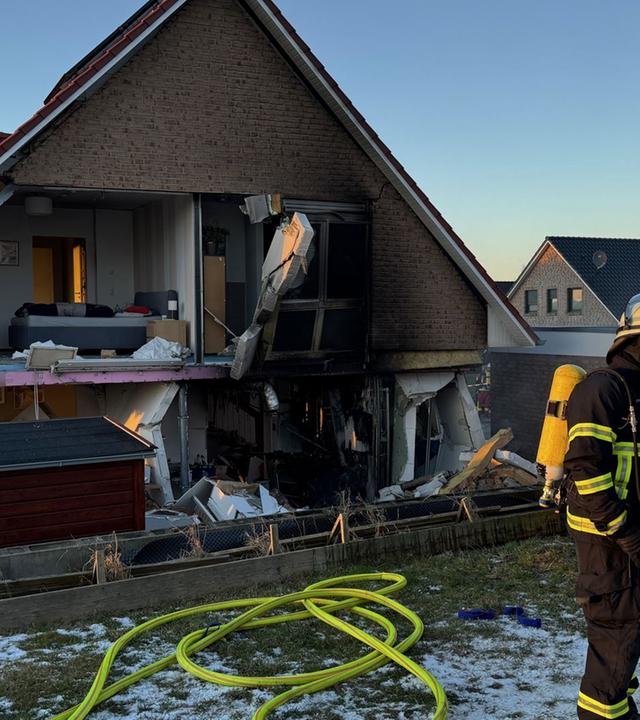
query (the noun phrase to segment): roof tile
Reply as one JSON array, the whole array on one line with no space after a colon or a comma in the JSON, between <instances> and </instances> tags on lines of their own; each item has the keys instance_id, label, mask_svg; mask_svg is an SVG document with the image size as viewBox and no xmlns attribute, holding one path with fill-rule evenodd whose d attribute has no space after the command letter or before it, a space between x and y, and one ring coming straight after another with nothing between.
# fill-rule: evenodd
<instances>
[{"instance_id":1,"label":"roof tile","mask_svg":"<svg viewBox=\"0 0 640 720\"><path fill-rule=\"evenodd\" d=\"M640 292L640 239L626 238L607 238L551 236L546 238L559 252L617 319L621 315L629 298ZM597 260L604 260L599 268ZM597 258L596 253L605 253Z\"/></svg>"}]
</instances>

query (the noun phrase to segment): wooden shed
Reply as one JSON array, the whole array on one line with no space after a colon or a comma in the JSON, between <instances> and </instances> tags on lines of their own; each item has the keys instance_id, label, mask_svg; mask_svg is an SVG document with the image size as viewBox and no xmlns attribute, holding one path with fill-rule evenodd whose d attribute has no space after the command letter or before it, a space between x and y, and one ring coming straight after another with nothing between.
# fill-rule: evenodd
<instances>
[{"instance_id":1,"label":"wooden shed","mask_svg":"<svg viewBox=\"0 0 640 720\"><path fill-rule=\"evenodd\" d=\"M145 529L144 459L154 455L155 447L140 436L107 417L91 417L36 422L0 423L0 547L38 543L66 538Z\"/></svg>"}]
</instances>

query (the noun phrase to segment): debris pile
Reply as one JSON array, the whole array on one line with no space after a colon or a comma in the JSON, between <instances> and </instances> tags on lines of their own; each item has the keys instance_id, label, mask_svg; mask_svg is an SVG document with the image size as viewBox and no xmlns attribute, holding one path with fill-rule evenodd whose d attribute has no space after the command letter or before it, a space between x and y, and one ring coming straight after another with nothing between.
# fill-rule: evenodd
<instances>
[{"instance_id":1,"label":"debris pile","mask_svg":"<svg viewBox=\"0 0 640 720\"><path fill-rule=\"evenodd\" d=\"M537 476L535 465L515 453L502 450L513 438L512 429L501 429L483 445L469 458L466 452L462 454L461 460L468 460L466 467L454 476L445 484L440 493L445 494L484 490L490 490L519 487L538 484L540 482Z\"/></svg>"},{"instance_id":2,"label":"debris pile","mask_svg":"<svg viewBox=\"0 0 640 720\"><path fill-rule=\"evenodd\" d=\"M459 459L467 464L462 470L456 473L449 471L441 472L431 477L422 477L401 484L397 484L382 488L378 494L378 502L395 502L410 499L423 499L436 495L520 487L539 484L535 465L513 452L502 449L514 438L511 429L501 429L475 452L461 452Z\"/></svg>"},{"instance_id":3,"label":"debris pile","mask_svg":"<svg viewBox=\"0 0 640 720\"><path fill-rule=\"evenodd\" d=\"M447 471L436 474L433 478L427 478L423 477L411 481L382 488L379 492L378 497L378 502L390 502L411 499L416 499L427 498L439 494L441 490L453 473Z\"/></svg>"},{"instance_id":4,"label":"debris pile","mask_svg":"<svg viewBox=\"0 0 640 720\"><path fill-rule=\"evenodd\" d=\"M197 515L202 522L209 525L222 521L286 513L291 511L279 502L261 483L250 483L226 479L213 479L204 476L171 507L174 510Z\"/></svg>"}]
</instances>

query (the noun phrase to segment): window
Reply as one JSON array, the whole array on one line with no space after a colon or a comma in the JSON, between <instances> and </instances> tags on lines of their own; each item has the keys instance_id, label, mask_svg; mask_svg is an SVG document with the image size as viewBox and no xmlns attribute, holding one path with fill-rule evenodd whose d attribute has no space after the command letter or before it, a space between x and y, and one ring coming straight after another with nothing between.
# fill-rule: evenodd
<instances>
[{"instance_id":1,"label":"window","mask_svg":"<svg viewBox=\"0 0 640 720\"><path fill-rule=\"evenodd\" d=\"M558 308L558 295L557 288L548 288L547 291L547 298L546 302L548 314L557 314Z\"/></svg>"},{"instance_id":2,"label":"window","mask_svg":"<svg viewBox=\"0 0 640 720\"><path fill-rule=\"evenodd\" d=\"M567 309L569 313L581 314L583 307L583 292L582 288L569 288L567 291Z\"/></svg>"},{"instance_id":3,"label":"window","mask_svg":"<svg viewBox=\"0 0 640 720\"><path fill-rule=\"evenodd\" d=\"M270 359L275 359L273 354L295 352L320 354L331 352L351 352L364 350L367 324L366 305L368 266L368 222L365 214L336 217L337 213L308 213L315 232L313 243L314 252L303 282L289 290L281 301L273 332ZM267 230L265 225L265 248L269 243L276 226Z\"/></svg>"},{"instance_id":4,"label":"window","mask_svg":"<svg viewBox=\"0 0 640 720\"><path fill-rule=\"evenodd\" d=\"M533 314L538 312L538 290L525 290L525 314Z\"/></svg>"}]
</instances>

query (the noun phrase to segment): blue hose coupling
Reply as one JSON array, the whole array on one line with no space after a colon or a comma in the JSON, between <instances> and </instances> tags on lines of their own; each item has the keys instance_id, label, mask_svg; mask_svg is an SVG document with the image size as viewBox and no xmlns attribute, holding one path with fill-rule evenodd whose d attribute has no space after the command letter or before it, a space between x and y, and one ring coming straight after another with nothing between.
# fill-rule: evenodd
<instances>
[{"instance_id":1,"label":"blue hose coupling","mask_svg":"<svg viewBox=\"0 0 640 720\"><path fill-rule=\"evenodd\" d=\"M541 628L541 618L529 618L522 616L518 616L517 620L520 625L527 627L537 628L537 629Z\"/></svg>"},{"instance_id":2,"label":"blue hose coupling","mask_svg":"<svg viewBox=\"0 0 640 720\"><path fill-rule=\"evenodd\" d=\"M487 610L479 608L464 610L459 610L457 614L458 618L466 620L493 620L496 616L495 612L491 610Z\"/></svg>"}]
</instances>

